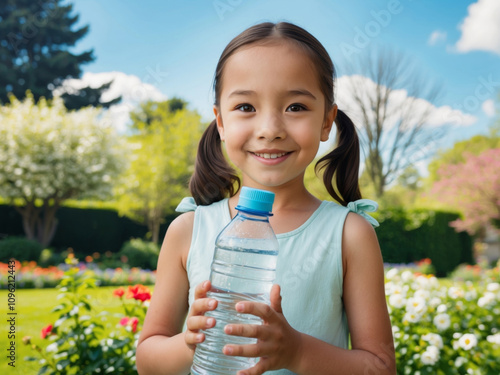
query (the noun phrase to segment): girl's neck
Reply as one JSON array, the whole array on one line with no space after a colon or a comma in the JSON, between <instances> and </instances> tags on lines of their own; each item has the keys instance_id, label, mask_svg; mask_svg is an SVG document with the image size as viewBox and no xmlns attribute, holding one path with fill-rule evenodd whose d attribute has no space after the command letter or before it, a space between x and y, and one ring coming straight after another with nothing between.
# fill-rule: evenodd
<instances>
[{"instance_id":1,"label":"girl's neck","mask_svg":"<svg viewBox=\"0 0 500 375\"><path fill-rule=\"evenodd\" d=\"M273 214L270 218L270 222L276 234L289 232L301 226L316 210L320 206L321 201L315 197L304 187L301 189L291 189L269 188L265 189L275 193L275 199L272 210ZM238 213L235 208L238 203L239 193L229 199L229 207L232 219Z\"/></svg>"}]
</instances>

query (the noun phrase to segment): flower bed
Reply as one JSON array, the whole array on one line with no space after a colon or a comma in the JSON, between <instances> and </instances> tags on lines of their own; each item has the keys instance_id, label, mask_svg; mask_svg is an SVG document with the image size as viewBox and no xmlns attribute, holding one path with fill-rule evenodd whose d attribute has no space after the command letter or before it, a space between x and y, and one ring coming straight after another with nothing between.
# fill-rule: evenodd
<instances>
[{"instance_id":1,"label":"flower bed","mask_svg":"<svg viewBox=\"0 0 500 375\"><path fill-rule=\"evenodd\" d=\"M153 285L155 281L156 271L142 270L138 268L112 268L101 269L96 263L90 262L79 262L76 266L81 273L86 272L90 272L96 280L96 286L115 286L139 284ZM35 261L19 263L17 260L15 265L16 275L16 288L20 289L25 288L53 288L63 279L64 272L70 267L66 264L62 264L58 266L52 266L45 268L38 266ZM7 289L8 279L8 265L4 263L0 263L0 289Z\"/></svg>"},{"instance_id":2,"label":"flower bed","mask_svg":"<svg viewBox=\"0 0 500 375\"><path fill-rule=\"evenodd\" d=\"M393 329L398 369L398 374L500 374L500 298L500 272L499 267L489 270L474 268L475 282L450 280L441 281L432 275L425 275L403 267L389 267L386 271L386 292ZM464 267L467 271L471 268Z\"/></svg>"}]
</instances>

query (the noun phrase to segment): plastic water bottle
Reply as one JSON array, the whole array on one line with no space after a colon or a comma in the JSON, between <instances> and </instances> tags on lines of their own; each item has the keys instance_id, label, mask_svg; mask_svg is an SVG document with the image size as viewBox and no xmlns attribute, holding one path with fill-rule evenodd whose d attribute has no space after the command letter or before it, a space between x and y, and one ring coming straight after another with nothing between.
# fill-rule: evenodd
<instances>
[{"instance_id":1,"label":"plastic water bottle","mask_svg":"<svg viewBox=\"0 0 500 375\"><path fill-rule=\"evenodd\" d=\"M262 320L254 315L238 313L235 309L235 304L240 301L252 301L270 304L270 291L274 280L278 250L278 242L269 222L269 218L274 200L274 193L262 190L242 187L237 207L238 213L234 218L222 231L217 238L210 278L212 289L207 293L207 297L218 300L218 305L215 310L206 312L205 316L213 317L216 321L215 327L201 331L205 334L205 341L197 345L191 370L192 375L223 374L236 374L237 371L250 368L258 362L259 358L227 356L221 351L226 344L246 345L256 343L257 339L227 335L223 328L228 324L262 324Z\"/></svg>"}]
</instances>

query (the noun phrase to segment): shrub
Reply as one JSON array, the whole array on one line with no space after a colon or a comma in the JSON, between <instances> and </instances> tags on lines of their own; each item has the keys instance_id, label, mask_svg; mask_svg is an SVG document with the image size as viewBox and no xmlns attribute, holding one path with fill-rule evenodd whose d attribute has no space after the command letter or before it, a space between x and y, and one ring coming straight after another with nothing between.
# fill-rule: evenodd
<instances>
[{"instance_id":1,"label":"shrub","mask_svg":"<svg viewBox=\"0 0 500 375\"><path fill-rule=\"evenodd\" d=\"M0 240L0 262L8 263L9 259L13 258L19 261L38 261L40 257L42 250L42 245L36 241L21 237L9 237L3 240Z\"/></svg>"},{"instance_id":2,"label":"shrub","mask_svg":"<svg viewBox=\"0 0 500 375\"><path fill-rule=\"evenodd\" d=\"M88 289L97 287L91 271L82 272L75 266L78 261L74 258L68 258L66 262L72 267L63 274L65 275L58 286L60 293L58 297L59 305L52 310L59 313L59 317L55 322L44 327L41 332L41 338L50 343L40 346L32 342L32 337L24 337L23 342L31 346L37 353L37 357L26 357L26 361L37 361L41 366L39 374L47 373L55 375L80 374L115 373L127 375L137 374L135 359L135 346L151 294L148 288L140 285L128 288L126 299L133 303L126 302L123 297L125 290L121 288L112 293L121 299L125 314L120 320L105 313L102 317L96 314L92 305L94 301L84 292ZM104 325L106 321L112 319L116 321L116 329L108 335L104 335Z\"/></svg>"},{"instance_id":3,"label":"shrub","mask_svg":"<svg viewBox=\"0 0 500 375\"><path fill-rule=\"evenodd\" d=\"M139 239L131 239L130 241L126 242L120 251L119 255L124 263L127 263L131 267L138 267L144 269L156 270L159 252L160 250L158 245L152 242L146 241Z\"/></svg>"}]
</instances>

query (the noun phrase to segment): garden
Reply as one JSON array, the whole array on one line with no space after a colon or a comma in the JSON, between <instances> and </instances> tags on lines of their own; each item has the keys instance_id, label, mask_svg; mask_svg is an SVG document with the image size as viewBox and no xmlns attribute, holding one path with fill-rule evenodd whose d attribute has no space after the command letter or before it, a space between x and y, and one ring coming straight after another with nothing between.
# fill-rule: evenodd
<instances>
[{"instance_id":1,"label":"garden","mask_svg":"<svg viewBox=\"0 0 500 375\"><path fill-rule=\"evenodd\" d=\"M71 253L60 266L40 267L32 261L1 263L0 294L6 299L9 270L14 270L19 281L17 293L18 302L16 306L19 322L16 340L18 358L16 364L18 371L25 373L70 374L112 373L135 374L135 346L153 290L155 273L136 268L127 270L118 268L102 271L96 261L90 258L82 262ZM434 267L429 258L410 264L385 264L387 301L393 326L393 331L399 374L500 374L500 263L493 267L486 265L460 265L446 278L435 278ZM0 343L7 345L7 337L0 337ZM8 370L8 362L3 362L1 369Z\"/></svg>"}]
</instances>

